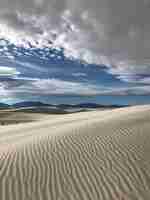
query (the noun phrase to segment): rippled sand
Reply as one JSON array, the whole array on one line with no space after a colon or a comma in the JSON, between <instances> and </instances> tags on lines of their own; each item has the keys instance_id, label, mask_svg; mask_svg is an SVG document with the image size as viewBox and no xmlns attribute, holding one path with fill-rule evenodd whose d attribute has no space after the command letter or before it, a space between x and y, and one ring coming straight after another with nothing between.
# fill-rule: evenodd
<instances>
[{"instance_id":1,"label":"rippled sand","mask_svg":"<svg viewBox=\"0 0 150 200\"><path fill-rule=\"evenodd\" d=\"M97 111L73 114L62 116L45 118L41 121L27 124L12 125L4 127L0 127L0 200L104 200L137 200L150 200L150 106L138 106L133 107L108 111Z\"/></svg>"}]
</instances>

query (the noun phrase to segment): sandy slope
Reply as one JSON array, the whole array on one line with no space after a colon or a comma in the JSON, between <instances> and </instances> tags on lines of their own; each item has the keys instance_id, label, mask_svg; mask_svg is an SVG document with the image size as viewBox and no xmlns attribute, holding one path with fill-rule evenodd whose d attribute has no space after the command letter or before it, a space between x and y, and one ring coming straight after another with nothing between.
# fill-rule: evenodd
<instances>
[{"instance_id":1,"label":"sandy slope","mask_svg":"<svg viewBox=\"0 0 150 200\"><path fill-rule=\"evenodd\" d=\"M24 111L20 112L16 112L19 110L15 109L9 109L5 110L0 110L0 125L5 125L14 124L23 123L35 121L40 121L38 120L43 119L44 116L45 118L47 114L34 113L22 112Z\"/></svg>"},{"instance_id":2,"label":"sandy slope","mask_svg":"<svg viewBox=\"0 0 150 200\"><path fill-rule=\"evenodd\" d=\"M109 111L96 111L84 113L71 114L69 115L46 118L42 121L26 124L12 125L0 128L0 200L104 200L127 200L134 199L145 200L150 200L150 106L139 106Z\"/></svg>"}]
</instances>

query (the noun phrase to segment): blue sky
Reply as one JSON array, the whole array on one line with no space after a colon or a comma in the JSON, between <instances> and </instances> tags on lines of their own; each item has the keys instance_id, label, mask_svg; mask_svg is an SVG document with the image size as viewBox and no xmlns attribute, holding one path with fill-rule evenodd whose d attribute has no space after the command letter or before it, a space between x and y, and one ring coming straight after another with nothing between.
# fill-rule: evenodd
<instances>
[{"instance_id":1,"label":"blue sky","mask_svg":"<svg viewBox=\"0 0 150 200\"><path fill-rule=\"evenodd\" d=\"M58 51L54 49L40 49L36 48L32 49L27 49L20 47L19 48L2 39L0 42L0 52L0 72L1 102L9 103L13 103L26 100L46 102L56 104L65 103L69 103L92 102L106 104L136 104L149 103L150 99L149 95L142 89L148 86L141 86L141 84L134 83L130 83L127 81L122 80L115 75L108 72L108 68L104 65L88 64L79 60L71 59L66 58L63 53L63 50ZM138 95L139 92L144 94L142 95Z\"/></svg>"},{"instance_id":2,"label":"blue sky","mask_svg":"<svg viewBox=\"0 0 150 200\"><path fill-rule=\"evenodd\" d=\"M20 101L39 101L56 104L61 103L69 103L92 102L107 104L145 104L150 103L150 58L149 54L150 50L150 29L148 20L150 11L147 3L134 0L132 2L128 0L120 4L118 0L78 0L74 1L62 0L33 0L29 1L13 0L9 3L3 0L0 3L0 102L9 103L14 103Z\"/></svg>"}]
</instances>

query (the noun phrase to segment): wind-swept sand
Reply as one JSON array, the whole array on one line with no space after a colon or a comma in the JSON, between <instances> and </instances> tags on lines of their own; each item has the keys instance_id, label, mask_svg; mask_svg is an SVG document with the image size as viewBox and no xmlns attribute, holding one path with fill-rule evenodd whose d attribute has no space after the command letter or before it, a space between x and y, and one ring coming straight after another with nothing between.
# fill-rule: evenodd
<instances>
[{"instance_id":1,"label":"wind-swept sand","mask_svg":"<svg viewBox=\"0 0 150 200\"><path fill-rule=\"evenodd\" d=\"M21 112L17 112L17 110L13 109L9 109L7 110L0 110L0 126L3 125L16 124L21 123L25 123L34 121L38 121L42 118L46 116L46 114L34 113Z\"/></svg>"},{"instance_id":2,"label":"wind-swept sand","mask_svg":"<svg viewBox=\"0 0 150 200\"><path fill-rule=\"evenodd\" d=\"M0 127L0 200L104 200L149 200L150 198L150 106L138 106L108 111L97 111L73 114L54 117L48 117L41 121L27 124L12 125L4 127Z\"/></svg>"}]
</instances>

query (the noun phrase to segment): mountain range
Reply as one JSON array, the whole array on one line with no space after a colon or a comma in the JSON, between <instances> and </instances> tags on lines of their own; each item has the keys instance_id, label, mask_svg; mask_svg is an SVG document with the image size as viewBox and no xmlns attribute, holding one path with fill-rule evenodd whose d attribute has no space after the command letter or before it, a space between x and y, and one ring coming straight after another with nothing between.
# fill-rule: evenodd
<instances>
[{"instance_id":1,"label":"mountain range","mask_svg":"<svg viewBox=\"0 0 150 200\"><path fill-rule=\"evenodd\" d=\"M22 102L19 102L11 105L3 103L0 103L0 109L15 108L22 108L37 107L37 108L40 107L40 108L43 107L56 108L64 110L69 109L78 109L76 108L85 109L104 108L116 108L125 107L128 105L104 105L93 103L89 103L73 104L60 104L56 105L52 104L46 104L41 102L31 101L26 101Z\"/></svg>"}]
</instances>

